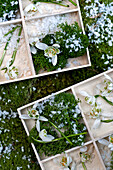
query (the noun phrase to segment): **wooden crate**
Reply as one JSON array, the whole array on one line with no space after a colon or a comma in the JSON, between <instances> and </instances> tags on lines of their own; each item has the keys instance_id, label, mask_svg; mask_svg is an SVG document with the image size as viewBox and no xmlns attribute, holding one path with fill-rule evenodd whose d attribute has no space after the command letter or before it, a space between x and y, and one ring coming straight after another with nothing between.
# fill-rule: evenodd
<instances>
[{"instance_id":1,"label":"wooden crate","mask_svg":"<svg viewBox=\"0 0 113 170\"><path fill-rule=\"evenodd\" d=\"M24 41L24 48L27 50L23 50L23 48L18 49L19 52L20 50L21 56L18 56L17 54L15 61L15 65L19 67L23 67L23 69L27 69L25 65L21 66L19 63L19 60L24 56L26 57L26 61L28 61L29 69L30 67L30 72L24 76L22 75L17 79L20 80L26 78L24 77L29 77L36 75L30 50L29 39L27 32L27 28L32 20L41 20L46 17L46 18L57 15L61 15L65 14L68 15L68 14L72 16L74 22L76 20L79 24L79 25L82 29L84 35L85 33L81 15L79 4L78 0L76 0L77 5L76 7L68 2L70 6L69 8L63 7L56 9L56 5L50 4L45 4L49 6L52 12L50 12L48 13L45 9L43 14L39 15L39 13L38 13L31 17L27 18L24 15L24 8L31 2L27 0L19 0L19 7L20 15L20 19L17 19L5 22L1 22L0 25L5 27L5 26L13 24L18 24L18 23L22 24L23 30L22 35L23 33ZM39 77L42 76L66 71L91 66L90 58L88 48L86 50L86 55L71 59L68 59L68 64L70 64L69 68L68 66L61 70L52 71L48 72L40 70L39 74L38 75ZM15 81L16 80L6 80L3 74L3 70L2 73L0 77L0 84L2 84ZM42 8L46 7L45 6L44 2L43 4L42 2ZM77 62L77 64L73 64L73 60ZM8 59L6 55L4 62ZM1 48L0 50L2 53L3 49L3 48Z\"/></svg>"},{"instance_id":2,"label":"wooden crate","mask_svg":"<svg viewBox=\"0 0 113 170\"><path fill-rule=\"evenodd\" d=\"M88 105L84 102L83 101L83 97L78 93L82 90L86 90L89 93L93 95L92 89L94 88L96 84L100 83L105 78L104 75L105 73L111 77L112 79L113 77L113 69L110 70L103 73L93 77L82 82L67 88L46 97L31 103L17 109L20 117L22 113L23 114L27 113L27 109L32 107L34 104L42 101L49 98L54 95L56 95L63 92L71 92L75 97L75 99L79 99L78 98L81 100L81 103L79 103L79 107L81 111L82 117L87 128L89 136L90 136L84 144L88 146L93 145L95 149L95 155L94 162L87 164L87 166L88 170L92 169L95 170L95 169L104 170L106 169L105 165L103 161L101 153L98 146L98 139L100 139L112 134L113 130L113 128L112 123L105 124L105 123L100 126L103 126L97 129L95 133L91 128L91 126L92 120L89 120L85 114L85 113L84 109L88 108ZM60 154L42 159L41 160L40 156L37 151L34 144L32 142L32 146L38 161L39 162L42 169L45 170L54 170L56 167L57 166L53 164L53 159L60 156ZM29 137L29 132L34 125L34 121L32 120L25 120L21 119L22 122L26 132ZM66 151L66 153L67 153L73 157L76 162L76 158L77 159L75 155L78 155L79 150L80 146L73 148ZM107 105L107 110L111 111L111 106ZM104 104L105 106L105 101ZM58 170L58 167L57 168ZM79 167L78 168L79 170Z\"/></svg>"}]
</instances>

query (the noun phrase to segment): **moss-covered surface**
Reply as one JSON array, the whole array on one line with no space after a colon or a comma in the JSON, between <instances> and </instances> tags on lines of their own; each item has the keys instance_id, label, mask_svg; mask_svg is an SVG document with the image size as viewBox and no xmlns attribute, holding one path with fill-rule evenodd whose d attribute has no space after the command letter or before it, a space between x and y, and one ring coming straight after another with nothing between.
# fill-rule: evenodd
<instances>
[{"instance_id":1,"label":"moss-covered surface","mask_svg":"<svg viewBox=\"0 0 113 170\"><path fill-rule=\"evenodd\" d=\"M65 136L74 135L76 136L70 137L68 142L64 137L63 139L52 142L46 143L39 143L39 140L41 140L40 135L40 133L38 133L36 127L32 128L32 129L30 132L30 136L31 142L33 142L39 154L45 154L46 156L50 156L58 154L63 152L74 147L83 145L84 144L87 132L85 124L82 121L81 123L82 117L80 111L78 107L78 103L79 101L75 99L74 95L69 93L61 93L41 102L37 106L35 111L37 110L40 116L43 116L49 120L47 121L40 121L40 128L41 132L45 129L50 136L51 134L54 138L55 139L59 139L59 135L58 131L55 130L54 125L58 127L59 130L64 130L64 132L63 132ZM75 134L79 134L80 135L75 135ZM62 133L61 136L62 138ZM52 125L51 123L52 121Z\"/></svg>"},{"instance_id":2,"label":"moss-covered surface","mask_svg":"<svg viewBox=\"0 0 113 170\"><path fill-rule=\"evenodd\" d=\"M51 71L59 69L63 69L68 63L68 59L71 58L75 58L81 56L83 56L86 52L86 48L88 47L89 43L88 37L82 33L82 29L79 26L77 22L74 22L76 23L69 25L66 21L65 23L59 24L57 28L61 31L57 31L53 34L47 34L41 41L47 45L50 46L45 50L43 50L37 47L35 43L34 42L35 46L33 46L37 52L35 53L37 54L32 54L33 61L36 73L37 75L41 69L49 71ZM50 53L52 56L56 56L57 54L57 63L54 65L50 56ZM55 49L53 46L55 45L56 43L59 47Z\"/></svg>"},{"instance_id":3,"label":"moss-covered surface","mask_svg":"<svg viewBox=\"0 0 113 170\"><path fill-rule=\"evenodd\" d=\"M17 170L21 169L25 170L29 169L34 170L32 169L38 170L39 168L33 151L28 142L26 134L24 129L17 115L17 117L13 118L10 108L14 111L16 111L18 107L22 106L26 104L48 95L62 89L91 77L102 72L111 68L113 63L113 59L107 64L105 64L105 63L107 59L103 59L101 58L103 53L113 55L113 48L109 47L107 43L101 44L100 43L99 48L93 43L90 42L89 49L91 58L92 66L90 67L72 71L56 74L33 79L29 80L22 81L17 83L13 83L0 86L0 106L2 111L6 110L8 112L2 113L4 112L0 112L0 170L12 170L10 169ZM94 22L91 18L89 19L85 17L85 12L84 10L85 2L84 0L80 0L82 14L85 26L86 33L88 34L88 30L86 26L87 23L91 23ZM7 151L7 147L11 148L10 151L11 155L8 155ZM105 0L104 1L107 5L108 1L109 0ZM113 17L111 17L112 23L113 21ZM2 115L6 113L6 117ZM8 144L13 144L13 147L12 145ZM24 146L24 150L23 152L23 148Z\"/></svg>"}]
</instances>

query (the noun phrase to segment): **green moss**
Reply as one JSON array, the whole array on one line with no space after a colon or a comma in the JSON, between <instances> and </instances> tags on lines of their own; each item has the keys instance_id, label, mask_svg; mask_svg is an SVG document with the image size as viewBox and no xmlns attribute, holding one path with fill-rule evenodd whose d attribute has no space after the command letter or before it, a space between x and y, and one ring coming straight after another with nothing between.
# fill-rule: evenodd
<instances>
[{"instance_id":1,"label":"green moss","mask_svg":"<svg viewBox=\"0 0 113 170\"><path fill-rule=\"evenodd\" d=\"M88 47L89 43L88 37L82 33L82 29L81 29L76 21L74 24L70 25L67 24L67 22L65 23L63 23L58 26L60 30L55 33L55 37L56 41L61 47L61 51L63 51L64 55L68 58L76 58L76 57L84 55L86 52L86 48ZM77 42L75 43L73 42L77 40L79 43L80 41L79 45L82 46L82 48L78 47L78 45L74 45L77 44ZM75 47L71 48L71 46L72 45ZM78 48L77 52L75 49L77 49ZM69 47L66 47L67 46Z\"/></svg>"},{"instance_id":2,"label":"green moss","mask_svg":"<svg viewBox=\"0 0 113 170\"><path fill-rule=\"evenodd\" d=\"M19 9L18 1L16 0L3 0L5 1L0 0L0 17L2 20L3 21L8 21L12 19L15 19L16 17L17 12ZM13 12L13 16L10 15L11 10ZM6 13L7 14L5 19L3 15ZM13 5L10 4L13 2Z\"/></svg>"},{"instance_id":3,"label":"green moss","mask_svg":"<svg viewBox=\"0 0 113 170\"><path fill-rule=\"evenodd\" d=\"M5 111L2 115L1 117L0 126L0 148L3 147L2 152L0 152L0 170L9 170L7 169L13 170L17 170L18 168L16 167L21 167L24 169L31 169L35 170L35 169L39 170L40 168L36 163L37 161L35 157L34 158L34 153L32 150L30 143L29 143L24 129L20 120L16 117L16 113L11 114L13 113L10 111L9 113Z\"/></svg>"},{"instance_id":4,"label":"green moss","mask_svg":"<svg viewBox=\"0 0 113 170\"><path fill-rule=\"evenodd\" d=\"M36 54L32 54L34 65L37 75L41 69L49 71L53 71L59 69L63 69L66 65L68 61L66 60L69 58L76 58L76 57L84 55L86 52L86 48L88 47L89 43L89 41L86 35L82 34L82 29L79 27L77 22L73 23L75 24L69 25L66 23L61 24L57 27L59 27L60 31L56 32L53 34L49 34L45 36L42 40L42 42L50 46L51 46L56 43L60 45L60 54L57 55L57 63L54 67L53 65L50 58L45 56L44 53L44 51L42 50L37 49L37 53ZM74 44L78 43L81 46L77 47L79 46ZM71 45L73 46L75 47L71 47ZM76 43L73 42L76 41ZM68 43L66 42L69 41ZM68 45L68 49L67 47ZM77 52L76 50L77 48Z\"/></svg>"},{"instance_id":5,"label":"green moss","mask_svg":"<svg viewBox=\"0 0 113 170\"><path fill-rule=\"evenodd\" d=\"M73 129L74 129L76 123L76 129L78 134L81 133L86 132L86 128L84 124L79 122L82 118L81 114L78 112L77 111L76 107L78 103L78 101L76 101L73 95L69 93L62 93L54 97L53 99L53 97L42 102L37 106L37 109L41 116L43 116L56 125L60 130L63 129L66 136L74 134L76 134ZM85 135L80 135L73 137L71 137L69 138L73 145L69 145L71 144L64 139L54 142L46 143L44 144L36 142L31 138L33 137L36 139L40 140L39 137L37 139L38 133L35 127L30 131L30 137L32 142L35 143L36 148L37 150L40 154L45 153L45 155L49 156L64 152L66 150L79 145L79 146L83 144L85 141ZM48 134L49 134L55 137L55 139L60 137L59 136L58 134L55 130L52 125L48 122L44 122L40 121L40 125L41 129L46 129Z\"/></svg>"}]
</instances>

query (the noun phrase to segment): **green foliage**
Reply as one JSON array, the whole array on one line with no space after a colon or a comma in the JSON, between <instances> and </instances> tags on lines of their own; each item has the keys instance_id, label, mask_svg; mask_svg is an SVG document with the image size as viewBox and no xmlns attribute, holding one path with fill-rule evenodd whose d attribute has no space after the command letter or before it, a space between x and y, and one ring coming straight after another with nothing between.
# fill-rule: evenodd
<instances>
[{"instance_id":1,"label":"green foliage","mask_svg":"<svg viewBox=\"0 0 113 170\"><path fill-rule=\"evenodd\" d=\"M41 69L49 71L57 70L58 69L62 69L66 66L68 57L69 58L75 58L79 56L81 56L86 53L86 49L88 46L88 40L87 36L82 34L82 29L79 27L77 22L74 23L76 24L69 25L66 23L60 24L59 27L61 31L58 31L53 34L49 34L45 36L42 40L42 42L50 46L51 46L55 43L56 43L60 45L60 54L57 54L57 63L54 67L50 59L44 55L44 51L42 50L37 49L37 53L36 54L32 54L34 65L37 75L38 73ZM76 41L75 43L79 43L76 45L74 43L74 41ZM71 45L73 46L75 47L71 47ZM66 42L69 41L68 43ZM67 47L68 45L68 49Z\"/></svg>"},{"instance_id":2,"label":"green foliage","mask_svg":"<svg viewBox=\"0 0 113 170\"><path fill-rule=\"evenodd\" d=\"M111 62L113 65L113 60L107 65L104 64L105 60L102 60L101 58L103 51L103 49L106 53L106 54L110 52L112 55L112 48L109 48L104 44L98 48L92 43L90 43L89 48L91 59L91 63L92 63L91 67L60 73L33 79L2 85L0 85L0 95L3 99L0 99L0 106L2 110L6 110L10 112L10 107L14 112L19 107L34 101L38 99L46 96L50 94L55 92L84 80L96 75L106 70L108 70L108 67L111 67ZM16 138L20 139L24 138L22 143L22 139L19 143L23 145L22 146L26 147L25 155L29 156L30 154L32 155L31 159L34 160L35 158L34 152L32 150L30 145L27 145L28 142L26 134L24 129L19 118L17 118L13 119L15 126L14 125L12 129L12 123L7 117L4 121L8 123L7 124L0 121L0 127L7 128L7 126L10 127L10 132L5 134L4 138L8 137L11 133L14 136L19 136ZM83 20L86 33L88 36L87 22L90 26L94 21L95 20L91 18L87 18L85 12L84 8L86 5L85 0L79 0L80 4L82 15ZM9 160L5 157L1 159L0 160L0 164L2 164L2 169L0 167L0 170L1 170L9 169L10 165L13 170L15 168L12 164L14 157L14 149L13 152L10 156ZM24 168L22 169L27 169L27 165L24 160L23 164L22 158L22 154L23 153L19 152L20 158L19 155L17 160L15 157L15 165L20 164ZM37 164L38 163L34 163L34 169L38 170ZM106 4L113 0L103 0ZM0 140L3 144L3 137L1 140L1 137L2 136L4 132L0 136ZM113 169L113 160L111 163L111 169ZM30 169L32 170L33 168L33 163ZM5 163L3 163L3 160L8 161ZM5 144L8 145L8 141L6 141ZM37 90L33 90L33 87L37 88L35 89ZM16 146L20 147L16 142ZM17 124L17 128L15 128L16 126ZM112 156L113 158L113 154L112 152ZM22 164L20 163L22 160ZM12 100L9 102L7 101ZM14 87L17 86L17 88ZM5 94L2 93L5 92ZM112 21L113 23L113 18ZM31 152L28 151L30 150Z\"/></svg>"},{"instance_id":3,"label":"green foliage","mask_svg":"<svg viewBox=\"0 0 113 170\"><path fill-rule=\"evenodd\" d=\"M58 59L57 65L56 66L52 66L54 65L50 62L49 63L49 58L45 57L44 55L44 51L40 50L37 49L37 54L31 55L33 56L33 60L36 72L38 75L38 73L41 69L45 70L45 67L47 71L53 71L59 68L64 68L67 62L67 60L62 53L57 55Z\"/></svg>"},{"instance_id":4,"label":"green foliage","mask_svg":"<svg viewBox=\"0 0 113 170\"><path fill-rule=\"evenodd\" d=\"M1 0L0 1L0 20L3 21L9 21L9 20L17 18L16 17L16 13L18 12L19 8L18 1L16 0L3 0L5 1Z\"/></svg>"},{"instance_id":5,"label":"green foliage","mask_svg":"<svg viewBox=\"0 0 113 170\"><path fill-rule=\"evenodd\" d=\"M113 170L113 151L111 154L111 163L110 170Z\"/></svg>"},{"instance_id":6,"label":"green foliage","mask_svg":"<svg viewBox=\"0 0 113 170\"><path fill-rule=\"evenodd\" d=\"M76 21L74 24L70 25L69 26L67 22L65 23L63 23L59 25L59 27L60 31L57 31L55 34L56 43L58 43L61 47L61 51L63 51L64 56L66 56L68 58L73 58L84 55L85 52L86 54L86 48L88 47L89 43L88 37L82 33L82 29L81 29ZM73 45L73 47L70 46ZM76 41L75 43L73 42Z\"/></svg>"},{"instance_id":7,"label":"green foliage","mask_svg":"<svg viewBox=\"0 0 113 170\"><path fill-rule=\"evenodd\" d=\"M73 95L69 93L61 93L56 96L46 100L38 105L37 108L37 109L40 114L40 115L45 117L50 121L56 125L60 130L63 129L66 136L78 133L81 133L86 131L86 128L84 124L79 122L82 118L80 111L77 106L78 102L79 101L76 101ZM35 127L30 131L30 136L31 140L30 141L34 142L38 152L41 154L44 153L48 156L55 155L73 147L78 146L79 146L85 142L85 135L81 135L69 138L73 144L74 145L70 145L69 143L65 138L61 140L54 142L46 143L44 144L36 142L32 139L33 136L36 140L37 139L38 133ZM59 136L55 129L53 127L49 122L42 122L40 121L41 125L40 123L41 130L44 129L46 129L48 134L50 134L56 138L59 138ZM75 127L76 124L76 129Z\"/></svg>"},{"instance_id":8,"label":"green foliage","mask_svg":"<svg viewBox=\"0 0 113 170\"><path fill-rule=\"evenodd\" d=\"M1 117L0 126L0 170L8 170L8 169L12 170L16 170L20 167L27 170L28 169L36 170L34 169L40 170L40 167L35 163L37 162L35 157L33 156L34 154L30 145L26 137L25 131L22 125L20 120L16 117L16 113L12 113L11 110L9 113L5 111L4 111L1 116L1 110L0 113Z\"/></svg>"}]
</instances>

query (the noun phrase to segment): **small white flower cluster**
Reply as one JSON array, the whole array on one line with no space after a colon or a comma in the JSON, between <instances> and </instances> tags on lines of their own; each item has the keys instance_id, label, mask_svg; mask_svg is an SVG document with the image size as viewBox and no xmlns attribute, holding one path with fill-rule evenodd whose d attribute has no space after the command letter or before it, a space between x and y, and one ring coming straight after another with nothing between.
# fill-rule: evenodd
<instances>
[{"instance_id":1,"label":"small white flower cluster","mask_svg":"<svg viewBox=\"0 0 113 170\"><path fill-rule=\"evenodd\" d=\"M12 111L12 109L10 113L4 110L3 112L0 108L0 120L4 120L2 119L6 120L4 119L8 118L6 119L15 118L17 117L17 113Z\"/></svg>"},{"instance_id":2,"label":"small white flower cluster","mask_svg":"<svg viewBox=\"0 0 113 170\"><path fill-rule=\"evenodd\" d=\"M91 26L87 24L88 28L89 35L88 33L88 35L90 42L95 44L98 45L102 43L106 43L111 47L113 44L113 36L112 38L113 32L113 24L111 20L103 15L97 20L96 25L94 22Z\"/></svg>"},{"instance_id":3,"label":"small white flower cluster","mask_svg":"<svg viewBox=\"0 0 113 170\"><path fill-rule=\"evenodd\" d=\"M3 145L0 140L0 157L2 155L2 157L5 157L6 159L10 159L10 156L13 149L14 149L12 144L9 144L8 146L5 146L5 147ZM4 161L5 161L5 158ZM6 154L4 155L4 154ZM6 156L5 156L6 155Z\"/></svg>"},{"instance_id":4,"label":"small white flower cluster","mask_svg":"<svg viewBox=\"0 0 113 170\"><path fill-rule=\"evenodd\" d=\"M91 43L93 43L98 46L97 47L98 49L101 45L105 44L112 48L113 44L113 25L112 21L110 17L112 17L113 15L113 2L110 3L106 5L103 1L102 3L98 0L94 0L93 4L92 2L91 4L91 0L87 0L86 2L87 4L84 8L84 9L86 13L86 17L92 18L94 21L91 25L87 24L88 32L88 37ZM104 54L102 55L102 59L105 59L104 65L105 63L106 67L109 63L110 67L108 67L108 70L112 68L113 66L113 60L111 63L111 61L113 57L109 55L111 54L110 53L108 50L108 54Z\"/></svg>"},{"instance_id":5,"label":"small white flower cluster","mask_svg":"<svg viewBox=\"0 0 113 170\"><path fill-rule=\"evenodd\" d=\"M12 2L8 2L10 3L8 4L5 2L1 5L4 7L8 7L6 6L9 5L9 9L7 8L4 12L3 10L3 15L4 16L0 17L0 22L2 22L10 20L14 20L16 18L16 14L18 11L18 10L15 6L14 10L12 7L16 5L17 6L18 5L18 1L10 1Z\"/></svg>"},{"instance_id":6,"label":"small white flower cluster","mask_svg":"<svg viewBox=\"0 0 113 170\"><path fill-rule=\"evenodd\" d=\"M63 41L65 41L65 47L70 49L69 53L70 52L71 53L74 49L75 52L80 51L78 50L85 48L81 45L81 41L80 37L78 38L77 39L75 34L73 35L67 39Z\"/></svg>"},{"instance_id":7,"label":"small white flower cluster","mask_svg":"<svg viewBox=\"0 0 113 170\"><path fill-rule=\"evenodd\" d=\"M113 66L113 56L112 56L109 54L102 54L101 60L102 58L105 62L104 63L105 65L110 64L110 68L109 66L108 69L109 71Z\"/></svg>"}]
</instances>

